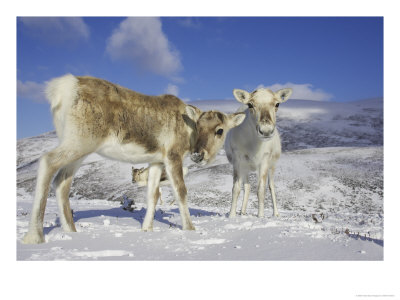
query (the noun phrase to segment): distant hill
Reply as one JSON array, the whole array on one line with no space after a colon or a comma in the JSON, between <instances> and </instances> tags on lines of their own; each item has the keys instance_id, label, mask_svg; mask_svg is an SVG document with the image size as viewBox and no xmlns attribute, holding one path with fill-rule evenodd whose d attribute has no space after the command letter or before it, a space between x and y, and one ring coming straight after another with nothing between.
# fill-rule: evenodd
<instances>
[{"instance_id":1,"label":"distant hill","mask_svg":"<svg viewBox=\"0 0 400 300\"><path fill-rule=\"evenodd\" d=\"M309 148L332 147L359 147L375 145L383 145L383 98L368 99L350 102L330 102L290 99L280 106L277 116L277 124L281 135L282 141L283 151ZM234 100L208 100L204 101L193 101L189 103L203 110L215 109L227 112L234 112L239 108L241 104Z\"/></svg>"}]
</instances>

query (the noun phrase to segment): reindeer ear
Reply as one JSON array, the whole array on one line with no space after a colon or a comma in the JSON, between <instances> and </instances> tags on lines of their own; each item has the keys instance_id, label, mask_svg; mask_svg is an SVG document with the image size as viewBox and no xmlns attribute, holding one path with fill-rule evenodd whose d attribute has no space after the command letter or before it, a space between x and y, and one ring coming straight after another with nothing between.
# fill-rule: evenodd
<instances>
[{"instance_id":1,"label":"reindeer ear","mask_svg":"<svg viewBox=\"0 0 400 300\"><path fill-rule=\"evenodd\" d=\"M201 114L201 110L194 106L190 105L186 105L185 112L186 110L186 113L189 117L191 119L195 122L198 120Z\"/></svg>"},{"instance_id":2,"label":"reindeer ear","mask_svg":"<svg viewBox=\"0 0 400 300\"><path fill-rule=\"evenodd\" d=\"M234 89L233 92L233 94L237 101L242 102L240 103L246 104L248 103L250 99L250 95L247 91L239 89Z\"/></svg>"},{"instance_id":3,"label":"reindeer ear","mask_svg":"<svg viewBox=\"0 0 400 300\"><path fill-rule=\"evenodd\" d=\"M228 127L231 128L238 126L244 121L245 117L246 116L244 112L238 112L240 113L236 113L228 115Z\"/></svg>"},{"instance_id":4,"label":"reindeer ear","mask_svg":"<svg viewBox=\"0 0 400 300\"><path fill-rule=\"evenodd\" d=\"M285 88L280 90L275 93L276 96L280 102L284 102L287 101L292 94L292 89L290 88Z\"/></svg>"}]
</instances>

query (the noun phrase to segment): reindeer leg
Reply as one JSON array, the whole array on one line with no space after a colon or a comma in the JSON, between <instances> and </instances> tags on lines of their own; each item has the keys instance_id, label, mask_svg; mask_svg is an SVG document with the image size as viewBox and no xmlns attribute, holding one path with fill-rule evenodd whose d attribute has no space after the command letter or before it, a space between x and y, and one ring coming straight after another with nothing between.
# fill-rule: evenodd
<instances>
[{"instance_id":1,"label":"reindeer leg","mask_svg":"<svg viewBox=\"0 0 400 300\"><path fill-rule=\"evenodd\" d=\"M246 214L248 199L249 199L250 187L249 181L248 174L245 176L244 177L244 192L243 201L242 205L241 214L244 215Z\"/></svg>"},{"instance_id":2,"label":"reindeer leg","mask_svg":"<svg viewBox=\"0 0 400 300\"><path fill-rule=\"evenodd\" d=\"M233 188L232 189L232 201L229 217L232 218L236 216L236 212L237 202L241 189L242 181L242 179L239 173L238 174L238 170L234 164Z\"/></svg>"},{"instance_id":3,"label":"reindeer leg","mask_svg":"<svg viewBox=\"0 0 400 300\"><path fill-rule=\"evenodd\" d=\"M163 205L162 196L161 186L160 188L159 186L158 191L158 197L160 201L160 205Z\"/></svg>"},{"instance_id":4,"label":"reindeer leg","mask_svg":"<svg viewBox=\"0 0 400 300\"><path fill-rule=\"evenodd\" d=\"M267 162L263 162L265 163L262 163L258 171L258 189L257 193L259 205L258 210L258 217L264 217L264 204L266 188L266 182L268 175L268 166Z\"/></svg>"},{"instance_id":5,"label":"reindeer leg","mask_svg":"<svg viewBox=\"0 0 400 300\"><path fill-rule=\"evenodd\" d=\"M171 183L177 200L180 213L182 221L182 228L185 230L196 230L191 221L190 214L187 203L187 190L184 181L183 177L182 164L182 158L180 155L173 153L168 153L168 159L165 163L167 174Z\"/></svg>"},{"instance_id":6,"label":"reindeer leg","mask_svg":"<svg viewBox=\"0 0 400 300\"><path fill-rule=\"evenodd\" d=\"M53 176L59 169L67 165L75 162L87 154L72 150L68 147L64 145L60 145L55 149L43 155L40 160L37 178L35 197L31 214L31 219L28 232L23 239L23 243L30 244L44 243L43 226L44 216L50 184Z\"/></svg>"},{"instance_id":7,"label":"reindeer leg","mask_svg":"<svg viewBox=\"0 0 400 300\"><path fill-rule=\"evenodd\" d=\"M149 165L149 171L147 187L147 209L145 217L142 226L142 231L153 231L153 223L155 212L155 208L157 203L159 190L158 189L163 165L159 163Z\"/></svg>"},{"instance_id":8,"label":"reindeer leg","mask_svg":"<svg viewBox=\"0 0 400 300\"><path fill-rule=\"evenodd\" d=\"M69 193L71 186L74 174L78 169L84 159L84 158L79 160L64 167L60 169L56 176L54 180L54 184L56 192L56 197L59 209L60 215L60 221L64 231L69 232L76 232L76 229L74 223L69 200Z\"/></svg>"},{"instance_id":9,"label":"reindeer leg","mask_svg":"<svg viewBox=\"0 0 400 300\"><path fill-rule=\"evenodd\" d=\"M270 169L269 180L269 187L271 194L273 205L273 216L278 217L279 215L279 213L277 207L276 200L274 183L274 179L275 167L271 167Z\"/></svg>"}]
</instances>

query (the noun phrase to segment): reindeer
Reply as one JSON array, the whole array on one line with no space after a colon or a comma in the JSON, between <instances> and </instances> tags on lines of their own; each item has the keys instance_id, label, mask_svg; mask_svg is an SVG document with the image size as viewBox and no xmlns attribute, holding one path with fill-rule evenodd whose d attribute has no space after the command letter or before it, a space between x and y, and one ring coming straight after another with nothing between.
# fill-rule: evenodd
<instances>
[{"instance_id":1,"label":"reindeer","mask_svg":"<svg viewBox=\"0 0 400 300\"><path fill-rule=\"evenodd\" d=\"M245 121L239 126L231 130L228 134L225 143L225 149L228 160L233 166L233 177L232 202L229 217L236 217L237 200L241 190L242 185L244 185L244 193L241 214L245 214L250 191L250 185L248 179L248 175L250 171L256 171L258 176L258 217L264 217L264 202L266 186L266 182L269 172L269 188L271 193L273 206L273 216L279 216L276 204L274 181L275 164L279 158L281 153L281 146L280 137L276 125L276 113L280 103L287 101L292 93L292 89L282 89L274 93L270 89L261 88L250 93L244 90L234 89L233 94L238 101L244 104L238 111L243 111L246 115Z\"/></svg>"},{"instance_id":2,"label":"reindeer","mask_svg":"<svg viewBox=\"0 0 400 300\"><path fill-rule=\"evenodd\" d=\"M178 98L172 95L150 96L144 95L104 80L91 77L81 77L68 74L62 77L51 80L46 87L46 95L50 102L55 128L60 141L58 147L42 156L39 163L35 195L29 229L23 240L24 243L44 243L43 222L50 182L55 174L54 183L62 228L68 232L76 232L68 197L73 176L86 156L94 152L108 158L130 163L149 163L147 198L147 210L142 226L142 231L152 231L157 190L164 165L171 182L178 205L184 230L194 230L187 203L187 190L183 181L182 161L185 155L190 152L192 160L198 163L206 163L212 160L224 142L227 131L243 122L245 115L241 113L228 115L215 111L202 112L196 107L187 105Z\"/></svg>"},{"instance_id":3,"label":"reindeer","mask_svg":"<svg viewBox=\"0 0 400 300\"><path fill-rule=\"evenodd\" d=\"M148 180L149 169L143 167L139 169L132 167L132 183L136 183L140 186L147 186ZM158 190L158 195L156 195L156 198L160 200L160 204L162 205L163 204L162 197L161 186L166 185L170 185L171 183L168 179L165 169L166 168L163 168L160 179L160 186ZM183 174L184 178L186 176L188 172L188 168L187 167L183 167ZM171 205L175 202L175 198L170 204Z\"/></svg>"}]
</instances>

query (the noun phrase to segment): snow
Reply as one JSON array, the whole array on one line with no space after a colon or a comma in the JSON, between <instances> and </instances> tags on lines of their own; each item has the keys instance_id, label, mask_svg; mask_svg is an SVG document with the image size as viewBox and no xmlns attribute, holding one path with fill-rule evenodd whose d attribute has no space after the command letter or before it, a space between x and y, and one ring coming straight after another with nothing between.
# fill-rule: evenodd
<instances>
[{"instance_id":1,"label":"snow","mask_svg":"<svg viewBox=\"0 0 400 300\"><path fill-rule=\"evenodd\" d=\"M17 162L16 233L12 230L11 242L16 240L16 262L6 269L4 282L15 281L10 287L23 287L14 290L19 297L35 298L34 291L41 290L41 299L76 297L80 299L92 298L109 299L131 295L158 298L202 298L241 299L261 298L282 299L353 299L359 295L399 295L394 274L397 258L395 228L389 221L397 215L393 208L396 199L388 195L385 183L385 215L383 201L383 99L372 99L348 103L339 103L290 100L280 107L278 114L278 126L281 133L284 153L278 163L275 182L280 217L272 218L271 199L267 190L266 218L257 218L256 174L250 176L251 189L248 214L231 219L227 218L230 205L232 182L232 169L222 149L212 164L200 168L187 158L184 163L190 170L185 178L191 217L197 231L182 231L177 204L169 205L173 198L170 186L161 187L164 204L157 206L153 232L142 232L140 228L145 214L145 188L131 183L131 165L107 160L97 155L91 155L85 160L74 181L70 196L77 233L64 233L60 226L54 192L50 192L45 217L45 243L37 245L23 245L21 240L28 227L36 177L37 161L41 154L57 146L57 136L52 132L17 141ZM203 109L217 109L233 113L239 107L235 101L204 101L191 103ZM28 261L50 261L45 263L34 263Z\"/></svg>"},{"instance_id":2,"label":"snow","mask_svg":"<svg viewBox=\"0 0 400 300\"><path fill-rule=\"evenodd\" d=\"M168 205L174 199L171 187L163 187L162 195L165 205L158 205L154 223L154 232L146 233L140 230L145 213L145 188L131 184L131 165L107 160L95 154L88 157L76 175L71 192L71 204L78 233L64 233L60 226L54 192L50 192L46 211L44 232L46 243L41 245L25 245L20 242L28 227L38 160L41 154L57 145L57 136L53 132L17 141L17 260L287 260L383 260L384 233L383 190L383 103L382 98L348 103L334 103L294 100L281 107L278 113L278 125L282 137L284 153L278 163L275 180L280 218L271 217L271 201L268 191L266 202L267 216L261 219L257 218L256 174L250 176L251 190L248 214L232 219L227 218L231 198L232 178L232 168L225 156L224 150L220 150L214 162L204 167L193 164L189 159L184 160L190 171L185 180L188 190L191 216L197 231L189 232L181 230L179 212L176 205ZM226 112L233 112L240 106L235 101L205 101L191 103L203 109L219 109ZM133 211L126 210L126 201L133 201Z\"/></svg>"},{"instance_id":3,"label":"snow","mask_svg":"<svg viewBox=\"0 0 400 300\"><path fill-rule=\"evenodd\" d=\"M162 187L163 205L158 205L155 217L153 232L142 232L140 228L146 211L145 188L131 183L131 165L105 159L95 154L88 157L76 175L71 192L71 204L77 229L76 233L64 233L60 226L54 192L50 192L45 217L45 243L40 245L24 245L20 241L28 229L38 159L42 153L58 145L55 133L47 133L40 136L17 141L17 260L242 260L307 260L371 260L380 261L384 259L383 162L383 99L374 99L350 103L334 103L294 100L282 106L278 113L278 124L283 142L283 153L277 167L275 182L280 218L271 217L271 199L267 190L266 218L257 218L256 175L250 175L251 190L248 214L232 219L227 218L231 198L232 178L232 168L225 156L224 150L220 150L214 162L204 167L200 167L185 159L189 172L185 179L188 190L190 212L196 231L182 231L177 206L168 204L174 199L171 187ZM233 101L206 101L191 103L203 109L219 109L226 112L235 112L239 105ZM133 201L134 209L130 211L126 209L126 201Z\"/></svg>"},{"instance_id":4,"label":"snow","mask_svg":"<svg viewBox=\"0 0 400 300\"><path fill-rule=\"evenodd\" d=\"M64 233L57 223L57 217L53 217L53 221L47 221L45 230L47 243L42 245L18 245L17 260L78 260L82 259L107 260L241 260L381 260L383 256L383 240L375 237L383 235L379 229L382 224L361 227L366 232L373 232L372 236L357 236L356 233L346 234L345 230L353 223L351 217L347 226L343 224L345 220L336 216L321 223L314 223L310 217L296 213L282 212L279 218L267 217L262 219L256 218L256 209L251 209L251 214L233 219L228 219L223 212L227 209L218 209L210 207L191 207L191 214L197 231L189 232L180 230L180 220L177 208L166 205L160 206L156 214L154 232L144 234L140 229L140 224L144 217L145 207L140 205L137 210L131 213L121 209L119 203L109 201L103 204L98 201L89 209L88 203L82 203L78 200L72 202L75 211L77 233ZM19 223L18 240L26 231L27 223Z\"/></svg>"}]
</instances>

